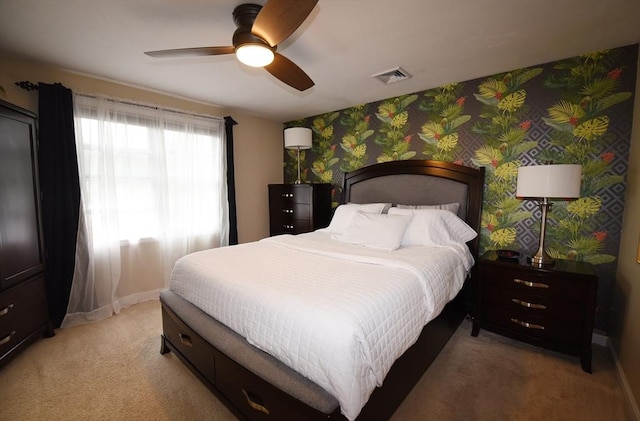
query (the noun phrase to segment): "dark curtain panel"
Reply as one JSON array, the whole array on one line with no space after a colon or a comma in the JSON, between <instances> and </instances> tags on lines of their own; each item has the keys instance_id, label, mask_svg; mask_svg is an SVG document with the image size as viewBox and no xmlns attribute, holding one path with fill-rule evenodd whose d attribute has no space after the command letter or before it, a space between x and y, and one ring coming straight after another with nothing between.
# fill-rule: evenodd
<instances>
[{"instance_id":1,"label":"dark curtain panel","mask_svg":"<svg viewBox=\"0 0 640 421\"><path fill-rule=\"evenodd\" d=\"M80 196L80 190L74 129L72 91L59 84L49 84L39 83L39 105L38 109L39 127L39 174L42 202L44 241L46 253L46 275L47 294L50 317L55 329L60 326L66 314L74 271L76 240L78 227Z\"/></svg>"},{"instance_id":2,"label":"dark curtain panel","mask_svg":"<svg viewBox=\"0 0 640 421\"><path fill-rule=\"evenodd\" d=\"M229 222L230 226L229 237L229 245L234 245L238 244L237 218L236 205L235 182L234 159L233 134L233 126L238 123L229 116L225 117L226 143L227 177L228 198L229 204Z\"/></svg>"}]
</instances>

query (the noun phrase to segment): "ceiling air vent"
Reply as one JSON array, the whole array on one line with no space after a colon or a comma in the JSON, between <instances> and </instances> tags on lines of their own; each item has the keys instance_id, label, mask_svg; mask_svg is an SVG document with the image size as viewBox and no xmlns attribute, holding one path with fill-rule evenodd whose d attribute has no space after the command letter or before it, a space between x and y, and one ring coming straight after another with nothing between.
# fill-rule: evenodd
<instances>
[{"instance_id":1,"label":"ceiling air vent","mask_svg":"<svg viewBox=\"0 0 640 421\"><path fill-rule=\"evenodd\" d=\"M389 84L405 80L411 78L410 74L400 67L398 67L376 74L372 75L372 77L377 79L386 84Z\"/></svg>"}]
</instances>

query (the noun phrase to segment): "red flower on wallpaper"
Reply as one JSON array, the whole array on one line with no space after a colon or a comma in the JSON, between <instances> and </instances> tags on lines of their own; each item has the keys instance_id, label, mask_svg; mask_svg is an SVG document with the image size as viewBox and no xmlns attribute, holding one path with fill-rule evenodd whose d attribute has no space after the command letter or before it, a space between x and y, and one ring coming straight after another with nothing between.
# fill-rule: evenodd
<instances>
[{"instance_id":1,"label":"red flower on wallpaper","mask_svg":"<svg viewBox=\"0 0 640 421\"><path fill-rule=\"evenodd\" d=\"M462 159L458 159L452 162L455 164L460 165L464 165L464 163Z\"/></svg>"},{"instance_id":2,"label":"red flower on wallpaper","mask_svg":"<svg viewBox=\"0 0 640 421\"><path fill-rule=\"evenodd\" d=\"M495 168L497 167L499 162L498 161L497 159L492 159L491 161L491 165Z\"/></svg>"},{"instance_id":3,"label":"red flower on wallpaper","mask_svg":"<svg viewBox=\"0 0 640 421\"><path fill-rule=\"evenodd\" d=\"M457 105L462 107L464 105L466 98L467 97L461 97L457 99L456 102Z\"/></svg>"},{"instance_id":4,"label":"red flower on wallpaper","mask_svg":"<svg viewBox=\"0 0 640 421\"><path fill-rule=\"evenodd\" d=\"M571 118L570 116L569 122L571 126L576 127L578 124L578 118L576 116L572 116Z\"/></svg>"},{"instance_id":5,"label":"red flower on wallpaper","mask_svg":"<svg viewBox=\"0 0 640 421\"><path fill-rule=\"evenodd\" d=\"M529 120L525 120L519 124L519 126L522 130L526 131L530 128L531 124L531 121Z\"/></svg>"},{"instance_id":6,"label":"red flower on wallpaper","mask_svg":"<svg viewBox=\"0 0 640 421\"><path fill-rule=\"evenodd\" d=\"M607 233L604 231L598 231L593 234L594 238L599 241L604 241L607 237Z\"/></svg>"},{"instance_id":7,"label":"red flower on wallpaper","mask_svg":"<svg viewBox=\"0 0 640 421\"><path fill-rule=\"evenodd\" d=\"M602 154L602 160L607 163L609 163L613 160L615 156L614 152L610 151L609 151Z\"/></svg>"},{"instance_id":8,"label":"red flower on wallpaper","mask_svg":"<svg viewBox=\"0 0 640 421\"><path fill-rule=\"evenodd\" d=\"M503 96L504 95L500 92L496 92L495 94L495 98L499 100L501 100Z\"/></svg>"},{"instance_id":9,"label":"red flower on wallpaper","mask_svg":"<svg viewBox=\"0 0 640 421\"><path fill-rule=\"evenodd\" d=\"M407 135L404 139L403 138L404 142L409 143L411 142L412 137L411 133L410 135Z\"/></svg>"},{"instance_id":10,"label":"red flower on wallpaper","mask_svg":"<svg viewBox=\"0 0 640 421\"><path fill-rule=\"evenodd\" d=\"M614 80L618 79L622 72L622 70L621 68L617 68L607 73L607 75L610 79Z\"/></svg>"}]
</instances>

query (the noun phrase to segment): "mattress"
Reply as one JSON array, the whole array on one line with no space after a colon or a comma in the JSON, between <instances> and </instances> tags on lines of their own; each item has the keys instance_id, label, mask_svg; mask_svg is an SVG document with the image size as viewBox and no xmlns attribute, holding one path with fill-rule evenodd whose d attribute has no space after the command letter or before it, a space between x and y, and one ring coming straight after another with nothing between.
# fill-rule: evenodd
<instances>
[{"instance_id":1,"label":"mattress","mask_svg":"<svg viewBox=\"0 0 640 421\"><path fill-rule=\"evenodd\" d=\"M247 339L249 343L273 356L323 388L339 401L342 413L350 420L355 419L375 388L383 383L385 376L397 358L416 341L424 325L437 316L447 302L457 295L474 260L466 247L405 247L389 252L336 241L329 233L318 231L295 236L287 235L268 238L257 242L199 252L181 258L175 265L170 282L171 290Z\"/></svg>"}]
</instances>

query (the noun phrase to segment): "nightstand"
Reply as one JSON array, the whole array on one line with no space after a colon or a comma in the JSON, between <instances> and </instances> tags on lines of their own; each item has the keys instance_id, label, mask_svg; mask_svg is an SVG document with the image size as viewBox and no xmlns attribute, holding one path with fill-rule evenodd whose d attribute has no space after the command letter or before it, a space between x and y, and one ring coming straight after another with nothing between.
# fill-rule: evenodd
<instances>
[{"instance_id":1,"label":"nightstand","mask_svg":"<svg viewBox=\"0 0 640 421\"><path fill-rule=\"evenodd\" d=\"M269 184L269 193L270 231L271 236L283 234L297 234L311 231L328 226L331 218L331 184Z\"/></svg>"},{"instance_id":2,"label":"nightstand","mask_svg":"<svg viewBox=\"0 0 640 421\"><path fill-rule=\"evenodd\" d=\"M477 336L481 327L509 337L538 346L572 355L580 356L582 369L590 374L592 353L591 346L598 280L593 266L589 263L565 260L556 260L553 266L536 267L528 264L524 256L516 260L498 258L495 252L486 252L479 260L479 271L472 335Z\"/></svg>"}]
</instances>

